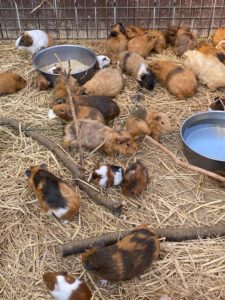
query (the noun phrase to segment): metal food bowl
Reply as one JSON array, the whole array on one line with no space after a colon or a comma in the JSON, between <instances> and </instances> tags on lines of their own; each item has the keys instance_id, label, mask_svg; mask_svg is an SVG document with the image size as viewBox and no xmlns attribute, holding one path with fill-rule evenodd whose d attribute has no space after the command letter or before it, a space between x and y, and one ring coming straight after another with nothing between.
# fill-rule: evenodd
<instances>
[{"instance_id":1,"label":"metal food bowl","mask_svg":"<svg viewBox=\"0 0 225 300\"><path fill-rule=\"evenodd\" d=\"M190 164L212 171L213 170L225 170L225 115L223 111L205 111L193 115L186 119L182 124L180 129L180 133L183 143L183 150L186 157Z\"/></svg>"},{"instance_id":2,"label":"metal food bowl","mask_svg":"<svg viewBox=\"0 0 225 300\"><path fill-rule=\"evenodd\" d=\"M69 59L73 59L78 61L88 66L86 70L76 72L70 74L77 79L80 84L84 84L84 83L92 78L94 74L94 67L97 59L95 53L91 50L87 48L77 45L59 45L47 48L40 51L33 57L33 63L37 70L45 76L50 82L52 87L55 81L59 74L51 74L40 69L49 64L57 63L58 65L58 61L55 55L56 53L61 61L68 61Z\"/></svg>"}]
</instances>

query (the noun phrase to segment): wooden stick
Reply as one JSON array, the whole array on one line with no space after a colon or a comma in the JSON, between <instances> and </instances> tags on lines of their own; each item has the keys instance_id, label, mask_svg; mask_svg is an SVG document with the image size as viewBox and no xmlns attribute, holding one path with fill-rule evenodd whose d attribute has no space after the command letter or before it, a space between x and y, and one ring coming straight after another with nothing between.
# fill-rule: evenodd
<instances>
[{"instance_id":1,"label":"wooden stick","mask_svg":"<svg viewBox=\"0 0 225 300\"><path fill-rule=\"evenodd\" d=\"M199 167L194 166L187 163L185 163L180 160L169 150L161 144L159 143L151 137L150 136L146 136L144 137L148 140L147 141L153 144L166 153L173 159L175 163L183 168L186 168L197 172L210 177L214 179L222 182L225 183L225 178L210 171L208 171Z\"/></svg>"},{"instance_id":2,"label":"wooden stick","mask_svg":"<svg viewBox=\"0 0 225 300\"><path fill-rule=\"evenodd\" d=\"M174 229L162 229L156 228L158 229L153 229L160 238L166 237L166 241L170 241L177 242L188 240L194 240L199 238L203 239L211 237L212 238L214 237L225 236L225 224L217 224L219 225L209 226L197 227ZM81 253L89 249L93 245L100 244L104 244L105 246L114 244L115 243L131 233L133 231L131 230L126 231L107 233L102 235L94 238L90 238L82 240L78 240L72 241L67 243L62 246L62 256L66 257L70 255Z\"/></svg>"},{"instance_id":3,"label":"wooden stick","mask_svg":"<svg viewBox=\"0 0 225 300\"><path fill-rule=\"evenodd\" d=\"M57 145L48 138L47 138L41 134L37 133L33 131L26 131L25 127L20 124L16 119L8 118L0 118L0 125L8 125L16 129L24 132L26 136L30 137L37 141L43 145L55 154L69 170L74 178L75 179L80 178L84 180L84 174L78 167L70 157L71 156L67 155L65 150L63 150ZM108 198L104 197L97 192L93 189L81 181L77 180L76 182L79 187L87 193L89 197L93 199L94 202L111 210L115 216L119 216L122 211L122 201L116 202Z\"/></svg>"}]
</instances>

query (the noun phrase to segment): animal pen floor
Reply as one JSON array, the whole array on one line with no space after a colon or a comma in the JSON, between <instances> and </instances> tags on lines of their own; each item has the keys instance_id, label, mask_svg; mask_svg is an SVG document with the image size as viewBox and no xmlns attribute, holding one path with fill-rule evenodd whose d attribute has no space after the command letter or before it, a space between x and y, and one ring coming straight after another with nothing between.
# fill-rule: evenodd
<instances>
[{"instance_id":1,"label":"animal pen floor","mask_svg":"<svg viewBox=\"0 0 225 300\"><path fill-rule=\"evenodd\" d=\"M225 237L221 238L180 242L161 242L160 257L144 274L126 282L110 283L104 288L85 271L81 263L81 255L62 258L58 247L72 239L80 239L96 236L106 232L130 229L142 223L146 223L150 226L163 228L168 227L175 228L195 226L213 225L225 221L225 190L213 180L177 166L166 154L143 139L139 139L137 153L132 156L115 155L115 159L111 159L102 152L95 152L92 156L85 149L85 162L87 178L93 167L101 163L114 163L125 167L131 162L140 160L147 166L150 179L148 186L140 196L134 198L122 196L120 188L100 191L116 201L124 200L123 214L119 217L115 217L106 209L97 205L83 192L76 187L77 192L81 195L81 206L79 214L76 214L72 222L63 227L56 219L41 211L33 192L28 188L25 171L29 166L46 162L54 174L65 179L69 184L74 184L71 174L51 152L37 142L16 131L9 127L0 127L0 169L1 173L0 186L0 261L1 268L0 279L0 299L21 299L38 300L51 298L42 281L42 275L45 271L66 270L75 277L85 279L93 291L93 299L127 299L131 300L146 299L156 299L165 294L172 296L176 299L225 299ZM57 143L62 143L63 129L60 119L48 119L49 102L52 96L52 90L40 92L36 89L34 82L36 72L29 55L14 48L14 41L0 43L0 72L11 71L18 73L29 81L25 89L13 95L0 97L0 116L17 119L31 129L43 134ZM224 96L225 88L212 92L205 87L199 84L196 95L180 102L158 83L152 92L143 89L139 103L132 102L130 98L136 92L136 81L128 76L126 88L115 98L121 109L121 115L110 125L119 130L131 112L141 104L149 109L168 113L173 130L161 138L161 143L185 162L179 132L182 121L193 113L204 111L215 96ZM105 53L105 41L72 41L72 43L89 47L99 54ZM165 59L180 63L182 61L174 55L172 49L168 48L160 55L154 54L147 58L150 60ZM77 162L78 155L75 149L70 153Z\"/></svg>"}]
</instances>

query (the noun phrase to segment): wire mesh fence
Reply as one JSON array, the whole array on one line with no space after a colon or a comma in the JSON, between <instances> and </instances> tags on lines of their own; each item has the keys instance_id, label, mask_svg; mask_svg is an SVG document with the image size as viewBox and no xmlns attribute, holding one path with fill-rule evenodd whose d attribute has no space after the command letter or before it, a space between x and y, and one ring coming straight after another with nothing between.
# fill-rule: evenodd
<instances>
[{"instance_id":1,"label":"wire mesh fence","mask_svg":"<svg viewBox=\"0 0 225 300\"><path fill-rule=\"evenodd\" d=\"M42 29L52 34L54 38L61 39L71 39L75 38L92 39L99 39L107 37L111 26L119 21L125 25L134 24L146 28L163 30L170 25L178 25L196 30L199 37L204 37L209 36L212 30L225 25L225 15L224 11L225 5L225 0L0 0L0 37L3 39L12 39L17 37L20 32L32 29Z\"/></svg>"}]
</instances>

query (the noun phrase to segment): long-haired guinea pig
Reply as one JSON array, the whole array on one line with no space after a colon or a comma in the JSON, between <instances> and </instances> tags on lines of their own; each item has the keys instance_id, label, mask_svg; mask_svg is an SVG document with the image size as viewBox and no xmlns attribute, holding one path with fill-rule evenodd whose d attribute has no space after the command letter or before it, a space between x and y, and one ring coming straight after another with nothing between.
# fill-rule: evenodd
<instances>
[{"instance_id":1,"label":"long-haired guinea pig","mask_svg":"<svg viewBox=\"0 0 225 300\"><path fill-rule=\"evenodd\" d=\"M158 39L158 36L153 35L150 31L146 31L143 35L135 37L128 41L128 43L127 47L128 51L132 51L136 53L145 58L147 56L148 56L155 46Z\"/></svg>"},{"instance_id":2,"label":"long-haired guinea pig","mask_svg":"<svg viewBox=\"0 0 225 300\"><path fill-rule=\"evenodd\" d=\"M92 294L89 288L86 284L87 283L80 281L82 280L76 280L71 276L67 274L67 272L62 271L60 272L46 272L43 276L43 280L46 286L51 294L55 300L87 300L91 299Z\"/></svg>"},{"instance_id":3,"label":"long-haired guinea pig","mask_svg":"<svg viewBox=\"0 0 225 300\"><path fill-rule=\"evenodd\" d=\"M187 97L192 96L195 94L197 86L197 81L194 74L190 69L183 67L180 66L168 61L163 60L159 60L148 64L149 69L153 71L155 73L156 77L161 83L161 84L169 90L171 94L175 95L176 96L180 99L184 99Z\"/></svg>"},{"instance_id":4,"label":"long-haired guinea pig","mask_svg":"<svg viewBox=\"0 0 225 300\"><path fill-rule=\"evenodd\" d=\"M104 124L105 124L105 120L103 116L100 111L99 111L95 108L94 107L82 106L75 105L75 111L77 119L86 119L95 120ZM53 106L52 111L53 109L53 113L61 119L68 122L73 120L73 118L71 110L70 105L66 103L62 104L61 104Z\"/></svg>"},{"instance_id":5,"label":"long-haired guinea pig","mask_svg":"<svg viewBox=\"0 0 225 300\"><path fill-rule=\"evenodd\" d=\"M35 80L37 88L41 91L46 90L49 88L50 84L50 83L43 74L39 73L36 77Z\"/></svg>"},{"instance_id":6,"label":"long-haired guinea pig","mask_svg":"<svg viewBox=\"0 0 225 300\"><path fill-rule=\"evenodd\" d=\"M55 99L59 99L60 98L65 97L68 95L66 87L66 82L65 78L61 75L60 76L59 75L55 81L54 86L54 95ZM70 76L69 81L69 86L72 94L78 94L80 91L81 86L80 85L77 80L77 79L73 78L75 77Z\"/></svg>"},{"instance_id":7,"label":"long-haired guinea pig","mask_svg":"<svg viewBox=\"0 0 225 300\"><path fill-rule=\"evenodd\" d=\"M81 106L89 106L94 108L101 112L107 125L110 120L112 120L119 115L120 111L120 109L116 102L111 99L111 98L105 96L101 96L89 95L91 96L85 95L74 95L73 98L73 102L78 105ZM51 107L55 105L66 103L69 103L67 96L62 98L52 100Z\"/></svg>"},{"instance_id":8,"label":"long-haired guinea pig","mask_svg":"<svg viewBox=\"0 0 225 300\"><path fill-rule=\"evenodd\" d=\"M218 49L214 47L207 42L203 40L204 41L200 41L196 48L194 49L206 55L212 55L218 58L218 60L225 64L225 52L224 52L220 49Z\"/></svg>"},{"instance_id":9,"label":"long-haired guinea pig","mask_svg":"<svg viewBox=\"0 0 225 300\"><path fill-rule=\"evenodd\" d=\"M125 51L127 48L127 44L128 40L127 38L125 29L121 23L118 23L111 28L110 34L107 40L106 41L106 54L110 59L112 64L116 63L118 59L118 55L121 51Z\"/></svg>"},{"instance_id":10,"label":"long-haired guinea pig","mask_svg":"<svg viewBox=\"0 0 225 300\"><path fill-rule=\"evenodd\" d=\"M81 93L83 93L89 95L94 94L92 95L97 95L110 97L114 97L119 94L119 93L123 88L125 85L125 80L123 75L120 69L114 68L107 68L99 71L95 74L93 78L88 81L82 86Z\"/></svg>"},{"instance_id":11,"label":"long-haired guinea pig","mask_svg":"<svg viewBox=\"0 0 225 300\"><path fill-rule=\"evenodd\" d=\"M57 177L48 171L45 164L40 164L42 165L31 166L30 169L26 170L26 174L28 177L28 184L30 188L34 191L41 207L48 215L53 214L58 218L62 224L64 224L71 220L73 216L79 209L80 205L80 201L79 197L75 191L61 179Z\"/></svg>"},{"instance_id":12,"label":"long-haired guinea pig","mask_svg":"<svg viewBox=\"0 0 225 300\"><path fill-rule=\"evenodd\" d=\"M128 167L124 173L123 179L121 184L122 192L125 195L131 196L135 196L143 191L146 186L148 182L148 173L146 168L140 161L136 161L138 162L132 164Z\"/></svg>"},{"instance_id":13,"label":"long-haired guinea pig","mask_svg":"<svg viewBox=\"0 0 225 300\"><path fill-rule=\"evenodd\" d=\"M194 50L190 50L185 52L183 56L184 60L184 65L192 70L202 84L206 84L211 91L215 91L217 88L225 86L225 67L223 63L218 60L215 56L210 55L206 55L198 51Z\"/></svg>"},{"instance_id":14,"label":"long-haired guinea pig","mask_svg":"<svg viewBox=\"0 0 225 300\"><path fill-rule=\"evenodd\" d=\"M129 132L131 136L135 138L144 135L151 135L157 142L158 140L160 135L164 134L168 131L172 129L171 128L170 122L166 114L159 112L152 111L143 109L141 108L136 111L127 119L126 124L126 130Z\"/></svg>"},{"instance_id":15,"label":"long-haired guinea pig","mask_svg":"<svg viewBox=\"0 0 225 300\"><path fill-rule=\"evenodd\" d=\"M143 35L145 31L146 33L147 29L133 25L130 25L125 27L126 34L129 40L130 39L131 39L135 37Z\"/></svg>"},{"instance_id":16,"label":"long-haired guinea pig","mask_svg":"<svg viewBox=\"0 0 225 300\"><path fill-rule=\"evenodd\" d=\"M20 34L19 38L16 41L16 47L20 50L25 49L32 55L33 55L42 49L53 46L54 44L53 38L47 33L41 30L28 30L30 31L26 31Z\"/></svg>"},{"instance_id":17,"label":"long-haired guinea pig","mask_svg":"<svg viewBox=\"0 0 225 300\"><path fill-rule=\"evenodd\" d=\"M154 74L149 68L148 70L147 64L143 58L138 54L134 52L130 51L124 51L119 54L118 59L119 65L122 71L127 73L135 77L139 84L151 91L154 87Z\"/></svg>"},{"instance_id":18,"label":"long-haired guinea pig","mask_svg":"<svg viewBox=\"0 0 225 300\"><path fill-rule=\"evenodd\" d=\"M147 228L144 224L137 227L128 235L121 240L114 244L109 246L94 246L82 255L82 261L84 268L94 276L104 280L116 281L123 280L128 280L142 273L151 265L152 261L158 257L160 249L160 242L155 232Z\"/></svg>"},{"instance_id":19,"label":"long-haired guinea pig","mask_svg":"<svg viewBox=\"0 0 225 300\"><path fill-rule=\"evenodd\" d=\"M98 54L97 59L95 66L95 69L102 69L108 65L109 65L111 61L110 62L110 58L104 55L99 55Z\"/></svg>"},{"instance_id":20,"label":"long-haired guinea pig","mask_svg":"<svg viewBox=\"0 0 225 300\"><path fill-rule=\"evenodd\" d=\"M103 165L99 167L94 169L91 173L88 179L88 182L100 186L106 186L108 187L113 185L114 186L118 186L122 182L123 176L123 168L118 166L112 165Z\"/></svg>"},{"instance_id":21,"label":"long-haired guinea pig","mask_svg":"<svg viewBox=\"0 0 225 300\"><path fill-rule=\"evenodd\" d=\"M0 96L6 94L12 94L19 90L23 89L26 85L27 82L19 75L15 73L1 73L0 76Z\"/></svg>"},{"instance_id":22,"label":"long-haired guinea pig","mask_svg":"<svg viewBox=\"0 0 225 300\"><path fill-rule=\"evenodd\" d=\"M209 109L213 110L217 110L224 111L225 109L225 98L215 97L214 101L210 104Z\"/></svg>"},{"instance_id":23,"label":"long-haired guinea pig","mask_svg":"<svg viewBox=\"0 0 225 300\"><path fill-rule=\"evenodd\" d=\"M225 28L220 27L220 28L217 29L214 33L212 39L212 44L217 48L219 48L223 50L224 52L225 48Z\"/></svg>"},{"instance_id":24,"label":"long-haired guinea pig","mask_svg":"<svg viewBox=\"0 0 225 300\"><path fill-rule=\"evenodd\" d=\"M123 154L131 154L135 153L136 149L136 144L134 140L126 130L121 131L120 133L105 125L99 122L91 120L79 120L79 130L80 135L81 145L87 148L92 150L102 145L99 149L105 151L108 155L113 156L116 151ZM77 146L78 144L77 137L73 122L70 123L65 126L65 134L63 140L63 147L65 148L69 146Z\"/></svg>"},{"instance_id":25,"label":"long-haired guinea pig","mask_svg":"<svg viewBox=\"0 0 225 300\"><path fill-rule=\"evenodd\" d=\"M153 48L153 50L157 53L161 53L165 48L166 50L166 40L163 33L161 31L157 30L149 30L149 33L154 36L158 37L158 38Z\"/></svg>"}]
</instances>

